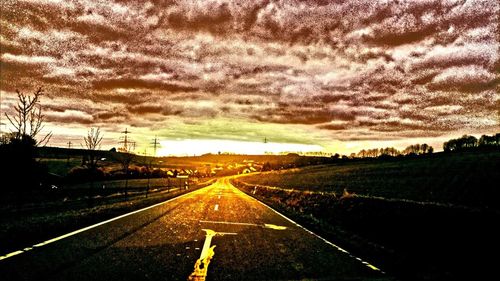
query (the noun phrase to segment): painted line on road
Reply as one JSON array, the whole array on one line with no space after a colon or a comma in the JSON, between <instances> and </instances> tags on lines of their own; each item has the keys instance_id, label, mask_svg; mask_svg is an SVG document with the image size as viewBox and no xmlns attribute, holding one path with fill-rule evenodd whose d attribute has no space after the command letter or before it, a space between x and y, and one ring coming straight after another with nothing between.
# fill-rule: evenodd
<instances>
[{"instance_id":1,"label":"painted line on road","mask_svg":"<svg viewBox=\"0 0 500 281\"><path fill-rule=\"evenodd\" d=\"M22 250L15 251L2 256L0 256L0 261L9 258L29 251L52 243L63 239L80 233L100 226L114 221L137 213L159 206L167 203L174 200L179 199L188 195L192 195L192 193L198 192L203 189L209 187L209 186L197 190L189 192L162 202L153 205L134 211L130 212L108 220L86 227L82 228L66 234L60 236L34 245L30 247L27 247Z\"/></svg>"},{"instance_id":2,"label":"painted line on road","mask_svg":"<svg viewBox=\"0 0 500 281\"><path fill-rule=\"evenodd\" d=\"M340 251L345 253L351 257L359 261L366 266L371 269L375 271L379 271L380 273L385 274L385 272L373 265L350 253L346 250L331 242L317 234L309 230L291 219L277 211L268 205L253 197L246 194L235 187L231 184L229 183L234 189L243 194L253 199L262 205L268 208L274 212L287 220L298 227L313 235L322 240L327 244L335 248Z\"/></svg>"},{"instance_id":3,"label":"painted line on road","mask_svg":"<svg viewBox=\"0 0 500 281\"><path fill-rule=\"evenodd\" d=\"M260 226L260 225L252 223L235 222L219 221L201 220L199 220L199 222L204 223L222 224L240 225L249 226Z\"/></svg>"},{"instance_id":4,"label":"painted line on road","mask_svg":"<svg viewBox=\"0 0 500 281\"><path fill-rule=\"evenodd\" d=\"M288 229L286 228L288 227L271 224L264 223L264 224L247 223L241 222L237 222L219 221L203 220L199 220L200 223L207 223L218 224L235 225L252 226L266 228L278 230L283 230Z\"/></svg>"},{"instance_id":5,"label":"painted line on road","mask_svg":"<svg viewBox=\"0 0 500 281\"><path fill-rule=\"evenodd\" d=\"M214 208L215 211L218 211L219 206L217 203Z\"/></svg>"}]
</instances>

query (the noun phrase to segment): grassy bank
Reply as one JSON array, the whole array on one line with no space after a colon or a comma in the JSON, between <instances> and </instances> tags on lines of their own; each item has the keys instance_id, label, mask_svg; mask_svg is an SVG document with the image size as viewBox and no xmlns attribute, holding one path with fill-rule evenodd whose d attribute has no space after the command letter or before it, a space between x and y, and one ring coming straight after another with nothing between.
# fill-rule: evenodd
<instances>
[{"instance_id":1,"label":"grassy bank","mask_svg":"<svg viewBox=\"0 0 500 281\"><path fill-rule=\"evenodd\" d=\"M265 176L255 175L245 178L245 182L269 186L277 186L290 189L330 192L341 194L345 189L356 194L366 196L409 200L494 208L500 206L497 202L500 195L500 189L496 187L500 181L500 152L465 152L463 153L441 153L413 158L382 160L367 160L328 165L314 166L288 171L280 171L269 173Z\"/></svg>"},{"instance_id":2,"label":"grassy bank","mask_svg":"<svg viewBox=\"0 0 500 281\"><path fill-rule=\"evenodd\" d=\"M349 163L344 165L319 166L297 170L276 172L237 178L233 183L243 191L270 205L357 255L380 267L384 270L404 280L482 280L496 271L494 261L486 253L495 253L500 247L498 240L500 232L496 227L496 222L500 221L500 212L497 206L495 185L487 187L482 185L493 184L499 173L490 167L498 167L498 154L491 155L479 154L439 155L432 158L382 162ZM422 187L417 184L424 179L408 176L418 174L429 177L440 185ZM431 188L436 192L427 196L418 193ZM464 194L473 194L478 192L486 193L472 198L463 197ZM344 188L357 194L343 192ZM471 171L466 168L477 165ZM462 196L452 196L456 193L462 193ZM356 184L349 183L349 179L354 180ZM459 181L468 181L467 186ZM485 207L480 202L489 202ZM456 179L452 184L445 182Z\"/></svg>"}]
</instances>

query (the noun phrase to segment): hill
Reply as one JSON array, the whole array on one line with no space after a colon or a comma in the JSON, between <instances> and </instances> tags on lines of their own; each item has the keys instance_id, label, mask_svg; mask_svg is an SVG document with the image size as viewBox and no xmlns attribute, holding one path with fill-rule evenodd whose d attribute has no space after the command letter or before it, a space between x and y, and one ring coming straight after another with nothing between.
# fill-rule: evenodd
<instances>
[{"instance_id":1,"label":"hill","mask_svg":"<svg viewBox=\"0 0 500 281\"><path fill-rule=\"evenodd\" d=\"M340 195L346 190L357 195L390 199L404 199L417 201L447 203L472 206L483 206L496 207L500 191L496 186L500 180L500 151L470 151L469 152L441 153L415 157L384 159L371 159L308 167L286 171L270 172L265 176L255 175L246 177L245 182L249 183L290 189L329 192L334 192Z\"/></svg>"}]
</instances>

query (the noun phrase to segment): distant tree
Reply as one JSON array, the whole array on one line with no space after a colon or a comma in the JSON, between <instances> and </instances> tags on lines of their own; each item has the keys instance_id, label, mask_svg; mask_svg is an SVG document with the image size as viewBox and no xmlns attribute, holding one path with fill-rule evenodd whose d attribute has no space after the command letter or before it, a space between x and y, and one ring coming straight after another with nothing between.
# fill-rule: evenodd
<instances>
[{"instance_id":1,"label":"distant tree","mask_svg":"<svg viewBox=\"0 0 500 281\"><path fill-rule=\"evenodd\" d=\"M88 152L88 162L85 164L91 169L96 169L99 159L98 155L96 155L96 151L100 149L103 136L101 133L100 128L90 128L87 134L84 138L85 146Z\"/></svg>"},{"instance_id":2,"label":"distant tree","mask_svg":"<svg viewBox=\"0 0 500 281\"><path fill-rule=\"evenodd\" d=\"M432 154L434 152L434 148L431 146L429 146L427 150L428 155L429 154Z\"/></svg>"},{"instance_id":3,"label":"distant tree","mask_svg":"<svg viewBox=\"0 0 500 281\"><path fill-rule=\"evenodd\" d=\"M481 148L490 147L499 147L500 145L500 133L495 135L490 136L486 135L482 135L478 141L478 147L483 147Z\"/></svg>"},{"instance_id":4,"label":"distant tree","mask_svg":"<svg viewBox=\"0 0 500 281\"><path fill-rule=\"evenodd\" d=\"M362 158L365 158L366 156L366 151L367 150L363 149L362 150L358 152L358 156Z\"/></svg>"},{"instance_id":5,"label":"distant tree","mask_svg":"<svg viewBox=\"0 0 500 281\"><path fill-rule=\"evenodd\" d=\"M481 141L479 139L479 141L473 136L463 135L461 138L453 139L443 143L443 149L445 152L458 151L467 150L472 149L478 146ZM483 137L483 141L485 140Z\"/></svg>"},{"instance_id":6,"label":"distant tree","mask_svg":"<svg viewBox=\"0 0 500 281\"><path fill-rule=\"evenodd\" d=\"M366 150L365 155L366 153L366 157L377 157L379 154L379 149L377 148L373 148L375 149L370 149Z\"/></svg>"},{"instance_id":7,"label":"distant tree","mask_svg":"<svg viewBox=\"0 0 500 281\"><path fill-rule=\"evenodd\" d=\"M444 152L450 152L454 150L455 146L454 140L450 140L448 141L443 143L443 148Z\"/></svg>"},{"instance_id":8,"label":"distant tree","mask_svg":"<svg viewBox=\"0 0 500 281\"><path fill-rule=\"evenodd\" d=\"M403 150L403 154L406 155L418 155L423 153L423 152L425 148L425 152L428 148L428 145L426 144L421 145L419 144L415 144L407 147Z\"/></svg>"},{"instance_id":9,"label":"distant tree","mask_svg":"<svg viewBox=\"0 0 500 281\"><path fill-rule=\"evenodd\" d=\"M478 140L473 136L469 136L465 135L461 138L464 140L464 144L465 148L472 148L477 146Z\"/></svg>"},{"instance_id":10,"label":"distant tree","mask_svg":"<svg viewBox=\"0 0 500 281\"><path fill-rule=\"evenodd\" d=\"M423 143L420 147L420 150L422 154L426 154L429 148L429 147L428 145L424 143L424 145Z\"/></svg>"}]
</instances>

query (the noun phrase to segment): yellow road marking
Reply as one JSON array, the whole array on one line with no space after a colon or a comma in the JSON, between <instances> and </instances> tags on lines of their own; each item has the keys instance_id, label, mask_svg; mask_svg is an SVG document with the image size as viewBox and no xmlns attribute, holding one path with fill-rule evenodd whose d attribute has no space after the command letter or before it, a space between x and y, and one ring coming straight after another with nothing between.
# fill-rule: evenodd
<instances>
[{"instance_id":1,"label":"yellow road marking","mask_svg":"<svg viewBox=\"0 0 500 281\"><path fill-rule=\"evenodd\" d=\"M236 235L237 233L216 232L210 229L203 229L206 233L206 237L204 243L202 251L194 266L194 271L188 276L188 281L204 281L206 278L208 266L215 253L214 251L215 245L213 246L210 245L213 237L217 235L221 236L226 235Z\"/></svg>"},{"instance_id":2,"label":"yellow road marking","mask_svg":"<svg viewBox=\"0 0 500 281\"><path fill-rule=\"evenodd\" d=\"M284 230L288 227L283 226L280 226L272 224L264 224L264 227L267 228L278 230Z\"/></svg>"}]
</instances>

